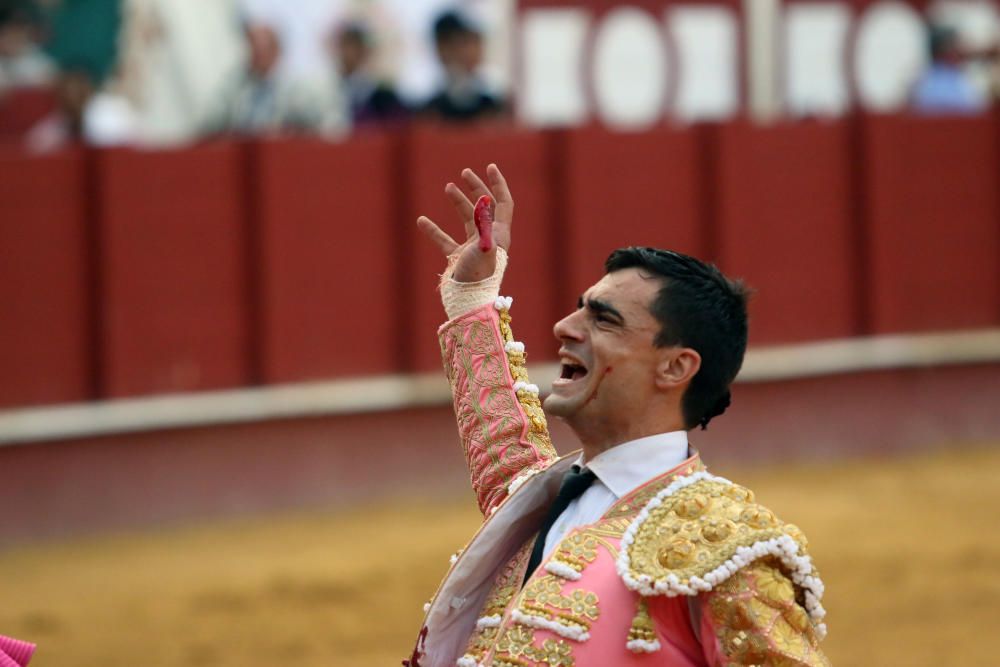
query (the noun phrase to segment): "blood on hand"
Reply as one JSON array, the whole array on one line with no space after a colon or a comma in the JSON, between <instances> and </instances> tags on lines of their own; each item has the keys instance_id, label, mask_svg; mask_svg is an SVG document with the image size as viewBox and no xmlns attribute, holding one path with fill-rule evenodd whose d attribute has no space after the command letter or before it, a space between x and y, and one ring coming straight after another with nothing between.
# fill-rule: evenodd
<instances>
[{"instance_id":1,"label":"blood on hand","mask_svg":"<svg viewBox=\"0 0 1000 667\"><path fill-rule=\"evenodd\" d=\"M474 208L474 222L479 235L479 249L485 253L492 249L494 244L492 227L494 219L495 209L495 203L490 195L482 195L477 201Z\"/></svg>"}]
</instances>

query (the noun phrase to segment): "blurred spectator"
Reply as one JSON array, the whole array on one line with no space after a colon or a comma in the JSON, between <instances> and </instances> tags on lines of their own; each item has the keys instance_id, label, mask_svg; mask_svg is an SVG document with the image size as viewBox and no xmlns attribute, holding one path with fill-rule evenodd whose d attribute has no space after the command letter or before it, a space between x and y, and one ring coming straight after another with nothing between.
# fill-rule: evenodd
<instances>
[{"instance_id":1,"label":"blurred spectator","mask_svg":"<svg viewBox=\"0 0 1000 667\"><path fill-rule=\"evenodd\" d=\"M423 106L426 116L435 117L449 121L468 121L498 117L505 112L503 101L489 90L480 72L483 61L483 40L479 29L459 11L447 11L439 16L434 23L433 32L437 53L445 74L444 86Z\"/></svg>"},{"instance_id":2,"label":"blurred spectator","mask_svg":"<svg viewBox=\"0 0 1000 667\"><path fill-rule=\"evenodd\" d=\"M54 63L42 50L39 44L41 18L40 13L34 5L24 0L4 0L0 5L0 95L7 89L22 87L34 87L48 85L53 81L56 71Z\"/></svg>"},{"instance_id":3,"label":"blurred spectator","mask_svg":"<svg viewBox=\"0 0 1000 667\"><path fill-rule=\"evenodd\" d=\"M267 25L277 32L283 47L277 67L278 75L286 79L309 81L314 87L321 82L329 82L336 73L328 53L328 38L334 26L342 21L347 6L353 4L368 4L372 0L239 0L240 9L247 23L258 25Z\"/></svg>"},{"instance_id":4,"label":"blurred spectator","mask_svg":"<svg viewBox=\"0 0 1000 667\"><path fill-rule=\"evenodd\" d=\"M343 27L333 37L331 47L340 70L341 82L349 106L353 124L358 125L399 122L407 117L408 111L391 85L378 79L372 69L372 34L362 23L354 22Z\"/></svg>"},{"instance_id":5,"label":"blurred spectator","mask_svg":"<svg viewBox=\"0 0 1000 667\"><path fill-rule=\"evenodd\" d=\"M964 59L957 31L952 28L938 25L929 25L928 30L928 46L930 58L929 66L916 83L913 93L913 106L917 112L932 114L968 114L982 111L987 105L987 99L975 86L963 68Z\"/></svg>"},{"instance_id":6,"label":"blurred spectator","mask_svg":"<svg viewBox=\"0 0 1000 667\"><path fill-rule=\"evenodd\" d=\"M222 91L217 110L210 115L209 126L210 131L231 131L239 133L316 132L330 135L342 132L348 125L347 113L344 102L326 87L308 85L305 81L282 76L277 67L282 51L282 43L277 31L269 25L255 24L246 26L246 36L249 58L246 68Z\"/></svg>"},{"instance_id":7,"label":"blurred spectator","mask_svg":"<svg viewBox=\"0 0 1000 667\"><path fill-rule=\"evenodd\" d=\"M194 141L204 131L207 115L214 110L220 90L243 71L246 52L244 33L236 0L125 0L121 42L121 51L116 74L115 86L134 110L138 127L137 140L146 145L172 145Z\"/></svg>"},{"instance_id":8,"label":"blurred spectator","mask_svg":"<svg viewBox=\"0 0 1000 667\"><path fill-rule=\"evenodd\" d=\"M95 75L89 67L81 65L67 65L57 76L55 90L57 104L55 109L29 129L24 138L26 148L32 153L47 153L78 142L102 147L133 142L136 134L134 116L124 99L110 92L97 92Z\"/></svg>"},{"instance_id":9,"label":"blurred spectator","mask_svg":"<svg viewBox=\"0 0 1000 667\"><path fill-rule=\"evenodd\" d=\"M27 148L32 152L49 152L83 139L84 116L89 102L94 93L94 77L86 67L71 67L64 68L59 75L55 86L57 102L57 108L29 130L25 138Z\"/></svg>"},{"instance_id":10,"label":"blurred spectator","mask_svg":"<svg viewBox=\"0 0 1000 667\"><path fill-rule=\"evenodd\" d=\"M111 72L116 63L121 23L121 0L61 0L45 3L52 6L48 13L48 35L45 45L46 50L61 68L75 68L83 63L92 76L96 85L101 85Z\"/></svg>"}]
</instances>

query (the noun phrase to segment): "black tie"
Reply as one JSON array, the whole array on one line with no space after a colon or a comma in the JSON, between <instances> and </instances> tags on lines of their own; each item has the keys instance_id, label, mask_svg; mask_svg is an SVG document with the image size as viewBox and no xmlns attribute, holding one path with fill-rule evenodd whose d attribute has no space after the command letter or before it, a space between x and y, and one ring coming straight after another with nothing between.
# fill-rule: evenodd
<instances>
[{"instance_id":1,"label":"black tie","mask_svg":"<svg viewBox=\"0 0 1000 667\"><path fill-rule=\"evenodd\" d=\"M583 470L577 465L573 465L570 471L565 474L558 493L551 506L534 544L526 572L524 582L528 580L540 563L543 555L547 535L553 524L572 501L582 495L597 477L590 469Z\"/></svg>"}]
</instances>

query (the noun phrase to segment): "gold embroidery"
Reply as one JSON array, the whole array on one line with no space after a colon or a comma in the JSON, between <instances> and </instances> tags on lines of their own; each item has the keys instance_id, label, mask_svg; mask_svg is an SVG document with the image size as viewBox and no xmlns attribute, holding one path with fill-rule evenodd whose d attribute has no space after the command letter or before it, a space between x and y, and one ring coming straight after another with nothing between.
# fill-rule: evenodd
<instances>
[{"instance_id":1,"label":"gold embroidery","mask_svg":"<svg viewBox=\"0 0 1000 667\"><path fill-rule=\"evenodd\" d=\"M620 518L607 518L601 520L596 524L587 530L594 534L615 539L620 539L631 522L631 517L622 517Z\"/></svg>"},{"instance_id":2,"label":"gold embroidery","mask_svg":"<svg viewBox=\"0 0 1000 667\"><path fill-rule=\"evenodd\" d=\"M533 537L525 542L514 557L510 559L496 579L492 590L482 611L482 616L497 615L502 615L516 593L520 590L527 564L534 541Z\"/></svg>"},{"instance_id":3,"label":"gold embroidery","mask_svg":"<svg viewBox=\"0 0 1000 667\"><path fill-rule=\"evenodd\" d=\"M572 667L575 662L572 656L572 648L567 642L560 640L546 639L540 648L536 648L533 652L533 656L537 662L548 664L551 667Z\"/></svg>"},{"instance_id":4,"label":"gold embroidery","mask_svg":"<svg viewBox=\"0 0 1000 667\"><path fill-rule=\"evenodd\" d=\"M654 625L648 611L647 599L640 597L637 604L637 611L632 621L628 635L628 641L633 641L638 640L646 642L652 642L657 640L657 638Z\"/></svg>"},{"instance_id":5,"label":"gold embroidery","mask_svg":"<svg viewBox=\"0 0 1000 667\"><path fill-rule=\"evenodd\" d=\"M571 590L568 595L562 593L563 580L552 575L533 578L524 589L518 603L519 610L526 614L538 616L567 625L581 628L586 631L599 616L599 598L595 593L581 589Z\"/></svg>"},{"instance_id":6,"label":"gold embroidery","mask_svg":"<svg viewBox=\"0 0 1000 667\"><path fill-rule=\"evenodd\" d=\"M774 568L758 568L755 573L757 589L763 595L763 600L772 606L782 608L788 603L794 601L794 590L791 582Z\"/></svg>"},{"instance_id":7,"label":"gold embroidery","mask_svg":"<svg viewBox=\"0 0 1000 667\"><path fill-rule=\"evenodd\" d=\"M474 658L477 662L481 661L495 641L498 633L499 627L488 627L490 628L477 629L473 634L466 651L466 654Z\"/></svg>"},{"instance_id":8,"label":"gold embroidery","mask_svg":"<svg viewBox=\"0 0 1000 667\"><path fill-rule=\"evenodd\" d=\"M607 513L605 519L628 517L633 517L655 496L678 477L701 471L705 469L700 460L696 460L675 473L651 482L620 501Z\"/></svg>"},{"instance_id":9,"label":"gold embroidery","mask_svg":"<svg viewBox=\"0 0 1000 667\"><path fill-rule=\"evenodd\" d=\"M493 663L494 667L528 667L531 663L543 664L553 667L573 667L575 661L572 655L572 648L570 644L560 639L545 639L539 648L533 645L534 637L534 629L517 624L515 624L505 630L497 644L497 649Z\"/></svg>"},{"instance_id":10,"label":"gold embroidery","mask_svg":"<svg viewBox=\"0 0 1000 667\"><path fill-rule=\"evenodd\" d=\"M767 659L767 645L763 637L758 634L752 634L742 630L737 631L724 631L721 637L723 650L727 657L739 665L757 665L764 664Z\"/></svg>"},{"instance_id":11,"label":"gold embroidery","mask_svg":"<svg viewBox=\"0 0 1000 667\"><path fill-rule=\"evenodd\" d=\"M758 561L733 576L709 594L709 609L723 653L734 665L766 665L828 666L828 662L818 647L818 639L805 611L796 603L793 584L780 572L774 561Z\"/></svg>"},{"instance_id":12,"label":"gold embroidery","mask_svg":"<svg viewBox=\"0 0 1000 667\"><path fill-rule=\"evenodd\" d=\"M502 617L514 596L519 591L534 540L532 538L526 542L516 554L508 562L497 577L480 613L480 617ZM466 653L480 661L495 641L497 633L497 627L478 628L473 631L467 646Z\"/></svg>"},{"instance_id":13,"label":"gold embroidery","mask_svg":"<svg viewBox=\"0 0 1000 667\"><path fill-rule=\"evenodd\" d=\"M582 572L586 565L593 562L597 558L598 539L593 535L583 532L578 532L562 540L559 544L556 552L553 556L553 560L563 564L578 572Z\"/></svg>"},{"instance_id":14,"label":"gold embroidery","mask_svg":"<svg viewBox=\"0 0 1000 667\"><path fill-rule=\"evenodd\" d=\"M713 480L703 480L682 488L664 499L661 504L650 509L648 516L639 527L629 549L629 574L636 579L646 577L660 581L675 577L684 585L693 577L703 577L733 557L738 548L786 535L794 539L801 534L797 529L787 530L771 511L752 502L753 494L745 488ZM800 554L805 552L800 542Z\"/></svg>"},{"instance_id":15,"label":"gold embroidery","mask_svg":"<svg viewBox=\"0 0 1000 667\"><path fill-rule=\"evenodd\" d=\"M441 337L442 351L454 399L455 413L481 510L485 513L502 501L509 480L529 467L557 457L546 432L544 420L532 419L529 410L513 392L507 377L508 360L491 322L476 321L447 329Z\"/></svg>"},{"instance_id":16,"label":"gold embroidery","mask_svg":"<svg viewBox=\"0 0 1000 667\"><path fill-rule=\"evenodd\" d=\"M551 444L547 428L547 424L540 400L537 394L524 389L516 391L517 398L529 421L529 431L526 439L545 453L555 456L555 451ZM506 352L511 376L515 382L530 383L526 367L526 352L511 349ZM511 317L507 309L500 309L499 314L499 327L504 344L515 341L510 326Z\"/></svg>"},{"instance_id":17,"label":"gold embroidery","mask_svg":"<svg viewBox=\"0 0 1000 667\"><path fill-rule=\"evenodd\" d=\"M513 624L504 630L496 646L497 652L505 654L510 658L518 658L526 653L531 646L534 639L534 629L517 624Z\"/></svg>"}]
</instances>

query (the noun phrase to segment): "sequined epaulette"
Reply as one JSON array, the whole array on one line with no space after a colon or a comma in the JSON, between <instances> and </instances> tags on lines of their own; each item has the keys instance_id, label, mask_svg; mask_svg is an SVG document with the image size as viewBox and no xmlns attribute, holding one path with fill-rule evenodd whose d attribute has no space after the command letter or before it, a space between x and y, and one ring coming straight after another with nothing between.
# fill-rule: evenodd
<instances>
[{"instance_id":1,"label":"sequined epaulette","mask_svg":"<svg viewBox=\"0 0 1000 667\"><path fill-rule=\"evenodd\" d=\"M725 479L701 471L678 478L650 500L627 529L622 539L622 548L617 561L617 570L627 587L645 596L695 595L709 591L744 567L760 559L769 558L803 591L805 606L815 624L820 624L825 613L820 602L823 592L823 585L806 551L807 540L796 526L782 522L768 509L756 503L752 492Z\"/></svg>"}]
</instances>

